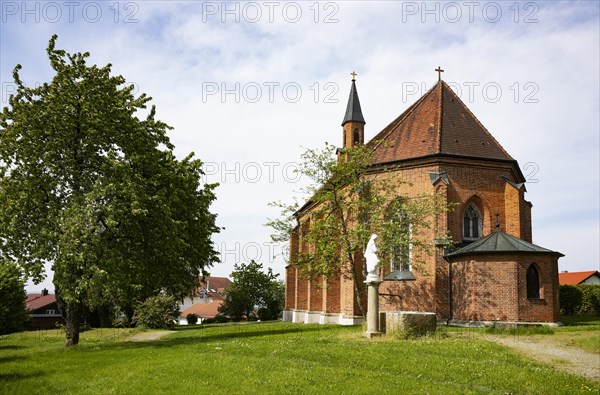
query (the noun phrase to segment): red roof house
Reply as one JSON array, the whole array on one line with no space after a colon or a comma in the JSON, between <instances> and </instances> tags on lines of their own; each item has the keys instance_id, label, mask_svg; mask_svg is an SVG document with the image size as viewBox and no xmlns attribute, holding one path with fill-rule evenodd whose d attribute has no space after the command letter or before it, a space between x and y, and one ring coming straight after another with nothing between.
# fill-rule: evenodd
<instances>
[{"instance_id":1,"label":"red roof house","mask_svg":"<svg viewBox=\"0 0 600 395\"><path fill-rule=\"evenodd\" d=\"M59 310L56 299L56 295L47 293L49 291L45 289L40 293L32 293L27 295L26 303L26 307L30 314L31 320L30 328L35 330L46 329L55 329L57 325L64 324L64 320Z\"/></svg>"},{"instance_id":2,"label":"red roof house","mask_svg":"<svg viewBox=\"0 0 600 395\"><path fill-rule=\"evenodd\" d=\"M567 271L559 273L559 285L567 285L590 284L600 284L600 273L597 271L571 272L565 272Z\"/></svg>"},{"instance_id":3,"label":"red roof house","mask_svg":"<svg viewBox=\"0 0 600 395\"><path fill-rule=\"evenodd\" d=\"M184 325L188 324L186 318L188 314L195 314L199 316L200 322L204 319L214 318L218 314L218 310L224 300L223 293L232 282L227 277L218 277L208 276L199 279L199 284L192 294L184 299L180 305L180 313L179 324Z\"/></svg>"}]
</instances>

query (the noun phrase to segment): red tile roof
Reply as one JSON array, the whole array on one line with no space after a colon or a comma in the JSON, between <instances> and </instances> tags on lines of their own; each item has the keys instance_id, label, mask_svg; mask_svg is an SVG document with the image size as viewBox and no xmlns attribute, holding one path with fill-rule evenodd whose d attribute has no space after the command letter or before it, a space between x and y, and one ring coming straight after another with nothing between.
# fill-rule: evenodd
<instances>
[{"instance_id":1,"label":"red tile roof","mask_svg":"<svg viewBox=\"0 0 600 395\"><path fill-rule=\"evenodd\" d=\"M50 294L43 296L40 294L27 294L26 307L28 311L33 311L56 302L56 297L54 294Z\"/></svg>"},{"instance_id":2,"label":"red tile roof","mask_svg":"<svg viewBox=\"0 0 600 395\"><path fill-rule=\"evenodd\" d=\"M600 278L600 273L597 271L585 271L583 272L571 272L559 273L559 284L564 285L575 285L580 284L586 280L591 276L596 275Z\"/></svg>"},{"instance_id":3,"label":"red tile roof","mask_svg":"<svg viewBox=\"0 0 600 395\"><path fill-rule=\"evenodd\" d=\"M228 277L224 277L207 276L203 278L205 279L199 278L200 285L197 290L203 289L203 288L208 290L208 292L223 292L232 282Z\"/></svg>"},{"instance_id":4,"label":"red tile roof","mask_svg":"<svg viewBox=\"0 0 600 395\"><path fill-rule=\"evenodd\" d=\"M501 146L445 82L440 81L422 97L372 139L369 143L376 150L376 164L423 157L440 154L510 161L515 161Z\"/></svg>"},{"instance_id":5,"label":"red tile roof","mask_svg":"<svg viewBox=\"0 0 600 395\"><path fill-rule=\"evenodd\" d=\"M218 301L214 301L210 303L198 303L191 306L182 312L181 312L180 316L184 317L192 313L204 318L214 318L218 313L218 309L224 301L219 300Z\"/></svg>"}]
</instances>

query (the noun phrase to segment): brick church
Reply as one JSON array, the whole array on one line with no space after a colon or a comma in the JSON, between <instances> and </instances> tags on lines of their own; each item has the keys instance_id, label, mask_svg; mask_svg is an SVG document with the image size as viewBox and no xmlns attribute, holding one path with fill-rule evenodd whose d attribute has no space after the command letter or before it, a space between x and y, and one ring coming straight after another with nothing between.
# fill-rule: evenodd
<instances>
[{"instance_id":1,"label":"brick church","mask_svg":"<svg viewBox=\"0 0 600 395\"><path fill-rule=\"evenodd\" d=\"M395 267L393 262L380 261L380 274L383 281L380 287L380 298L380 311L412 311L435 312L439 321L462 323L482 321L509 322L555 322L559 320L558 281L558 260L563 254L532 244L531 203L525 199L525 179L516 160L511 157L444 81L440 78L434 86L366 144L374 149L373 171L394 171L411 184L402 185L408 197L426 193L441 195L446 202L455 204L456 208L437 217L435 227L442 233L448 233L459 248L449 252L444 245L436 245L435 251L418 270L412 267ZM293 264L286 267L286 298L283 320L292 322L354 324L364 321L355 301L353 281L345 275L307 279ZM342 126L343 148L364 143L364 120L354 77ZM292 232L290 243L291 255L303 247L302 230L311 213L311 205L305 205L297 214L298 225ZM399 278L407 278L413 281L395 281Z\"/></svg>"}]
</instances>

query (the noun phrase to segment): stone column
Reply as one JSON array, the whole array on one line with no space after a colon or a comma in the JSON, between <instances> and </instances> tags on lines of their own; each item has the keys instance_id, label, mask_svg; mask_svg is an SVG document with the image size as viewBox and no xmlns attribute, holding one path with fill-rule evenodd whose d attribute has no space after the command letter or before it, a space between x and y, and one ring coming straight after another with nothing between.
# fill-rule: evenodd
<instances>
[{"instance_id":1,"label":"stone column","mask_svg":"<svg viewBox=\"0 0 600 395\"><path fill-rule=\"evenodd\" d=\"M369 273L365 282L367 285L368 291L367 300L368 304L367 309L367 330L364 334L364 337L369 338L380 336L382 335L379 325L379 287L382 282L376 274Z\"/></svg>"}]
</instances>

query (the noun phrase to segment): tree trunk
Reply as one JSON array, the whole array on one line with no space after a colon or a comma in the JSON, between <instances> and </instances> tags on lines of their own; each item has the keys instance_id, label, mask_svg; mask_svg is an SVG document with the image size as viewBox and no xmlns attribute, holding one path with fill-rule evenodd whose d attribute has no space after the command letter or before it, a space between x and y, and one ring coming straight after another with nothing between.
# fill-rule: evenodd
<instances>
[{"instance_id":1,"label":"tree trunk","mask_svg":"<svg viewBox=\"0 0 600 395\"><path fill-rule=\"evenodd\" d=\"M79 344L79 338L81 315L81 305L78 303L66 303L66 340L65 347L68 347Z\"/></svg>"}]
</instances>

